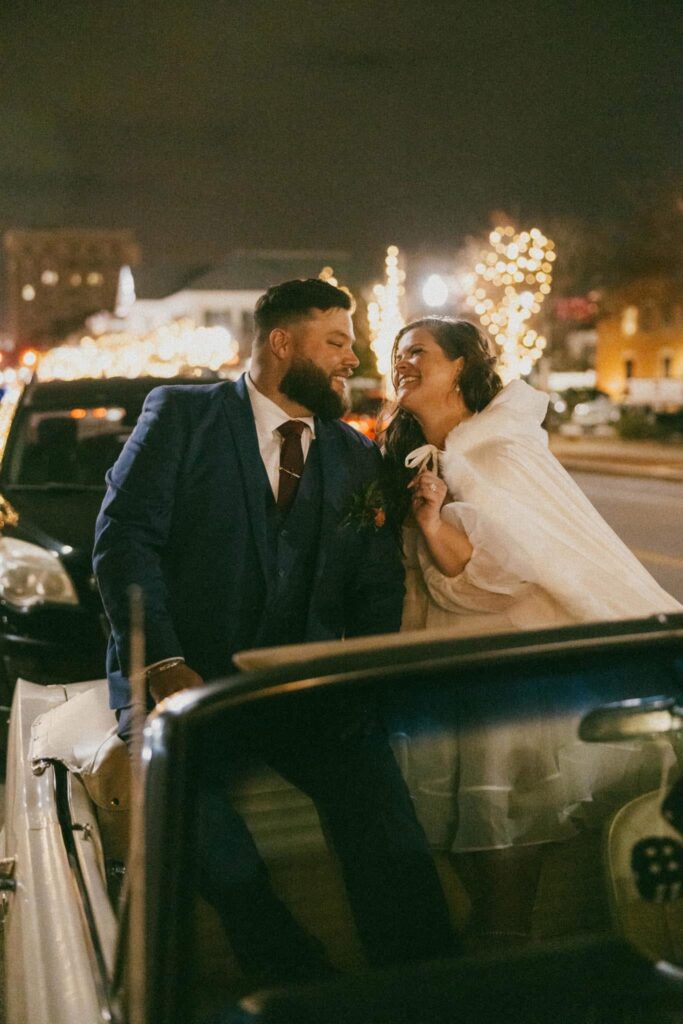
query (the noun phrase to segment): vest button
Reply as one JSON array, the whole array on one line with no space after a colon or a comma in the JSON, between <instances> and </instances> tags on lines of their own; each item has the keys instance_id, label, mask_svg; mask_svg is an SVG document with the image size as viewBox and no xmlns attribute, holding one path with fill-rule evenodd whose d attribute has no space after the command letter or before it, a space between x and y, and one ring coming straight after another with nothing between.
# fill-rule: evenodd
<instances>
[{"instance_id":1,"label":"vest button","mask_svg":"<svg viewBox=\"0 0 683 1024\"><path fill-rule=\"evenodd\" d=\"M277 574L279 578L284 578L286 574L285 570L283 569L279 569Z\"/></svg>"}]
</instances>

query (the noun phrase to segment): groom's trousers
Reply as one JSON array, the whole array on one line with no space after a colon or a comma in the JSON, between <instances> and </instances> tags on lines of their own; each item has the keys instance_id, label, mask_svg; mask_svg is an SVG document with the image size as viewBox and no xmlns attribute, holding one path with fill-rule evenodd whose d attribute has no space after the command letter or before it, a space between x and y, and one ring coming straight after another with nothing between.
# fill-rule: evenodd
<instances>
[{"instance_id":1,"label":"groom's trousers","mask_svg":"<svg viewBox=\"0 0 683 1024\"><path fill-rule=\"evenodd\" d=\"M268 981L307 980L331 972L322 946L299 925L273 891L265 865L246 826L231 804L228 788L243 772L244 759L265 763L312 799L342 872L357 931L370 965L385 966L453 954L456 944L441 886L427 843L385 733L373 714L326 695L316 694L304 699L286 698L267 708L242 707L226 733L208 735L203 746L203 769L199 795L198 860L200 867L200 891L219 913L238 961L249 976Z\"/></svg>"}]
</instances>

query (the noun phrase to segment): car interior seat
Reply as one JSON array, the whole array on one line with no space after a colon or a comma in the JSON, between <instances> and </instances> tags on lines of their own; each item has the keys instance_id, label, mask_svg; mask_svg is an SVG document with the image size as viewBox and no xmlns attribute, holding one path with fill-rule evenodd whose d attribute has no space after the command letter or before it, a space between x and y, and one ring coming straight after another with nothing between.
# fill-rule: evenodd
<instances>
[{"instance_id":1,"label":"car interior seat","mask_svg":"<svg viewBox=\"0 0 683 1024\"><path fill-rule=\"evenodd\" d=\"M38 422L36 443L30 446L25 452L21 467L20 478L21 482L38 484L47 483L73 483L77 481L78 469L77 439L78 431L78 421L67 416L49 416Z\"/></svg>"}]
</instances>

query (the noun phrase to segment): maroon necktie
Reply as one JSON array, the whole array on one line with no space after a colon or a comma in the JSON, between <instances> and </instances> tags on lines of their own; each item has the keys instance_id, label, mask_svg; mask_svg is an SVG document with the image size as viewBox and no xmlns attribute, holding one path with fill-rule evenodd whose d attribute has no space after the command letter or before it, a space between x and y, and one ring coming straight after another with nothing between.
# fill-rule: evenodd
<instances>
[{"instance_id":1,"label":"maroon necktie","mask_svg":"<svg viewBox=\"0 0 683 1024\"><path fill-rule=\"evenodd\" d=\"M277 506L281 512L286 513L293 503L304 466L304 462L301 437L306 425L300 421L290 420L282 424L277 428L283 439L280 454L279 485L278 489Z\"/></svg>"}]
</instances>

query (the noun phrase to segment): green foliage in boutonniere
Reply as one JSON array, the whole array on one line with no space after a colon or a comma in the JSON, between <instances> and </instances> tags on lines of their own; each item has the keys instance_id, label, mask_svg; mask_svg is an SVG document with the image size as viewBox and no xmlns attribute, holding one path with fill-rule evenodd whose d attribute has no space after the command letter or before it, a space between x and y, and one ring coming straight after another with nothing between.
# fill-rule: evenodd
<instances>
[{"instance_id":1,"label":"green foliage in boutonniere","mask_svg":"<svg viewBox=\"0 0 683 1024\"><path fill-rule=\"evenodd\" d=\"M374 530L378 530L385 526L387 516L384 496L378 481L373 481L363 490L356 493L352 496L349 508L341 523L342 526L351 525L358 531L369 528Z\"/></svg>"}]
</instances>

